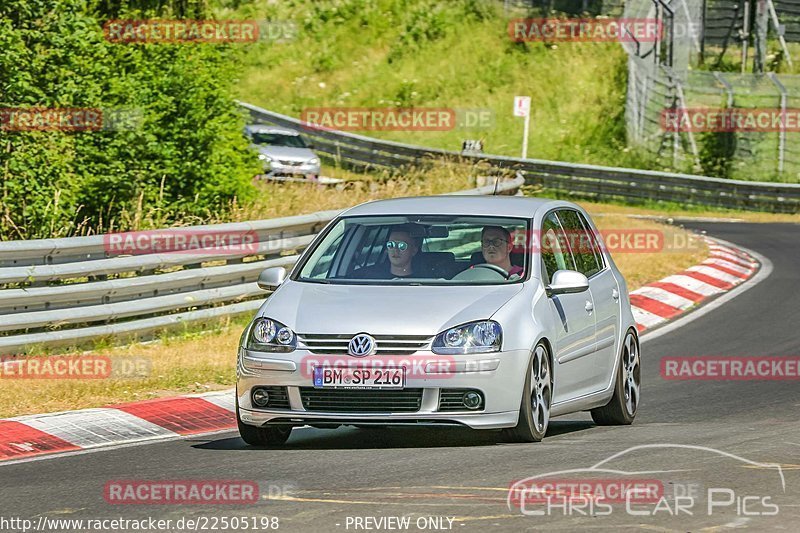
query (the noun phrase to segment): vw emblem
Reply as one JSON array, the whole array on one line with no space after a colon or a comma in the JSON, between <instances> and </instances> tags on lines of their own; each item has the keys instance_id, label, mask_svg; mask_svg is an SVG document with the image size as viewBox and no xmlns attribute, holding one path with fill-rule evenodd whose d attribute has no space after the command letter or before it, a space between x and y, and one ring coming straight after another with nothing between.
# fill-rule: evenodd
<instances>
[{"instance_id":1,"label":"vw emblem","mask_svg":"<svg viewBox=\"0 0 800 533\"><path fill-rule=\"evenodd\" d=\"M348 345L348 353L353 356L358 357L364 357L372 354L375 349L375 339L367 334L358 334L352 338Z\"/></svg>"}]
</instances>

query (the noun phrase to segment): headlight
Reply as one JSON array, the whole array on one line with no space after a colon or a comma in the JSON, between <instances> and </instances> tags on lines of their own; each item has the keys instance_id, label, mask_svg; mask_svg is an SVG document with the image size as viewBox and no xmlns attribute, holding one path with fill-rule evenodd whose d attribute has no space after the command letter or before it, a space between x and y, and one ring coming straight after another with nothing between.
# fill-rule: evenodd
<instances>
[{"instance_id":1,"label":"headlight","mask_svg":"<svg viewBox=\"0 0 800 533\"><path fill-rule=\"evenodd\" d=\"M272 160L272 158L271 157L264 154L260 154L259 153L258 158L263 161L267 161L271 162Z\"/></svg>"},{"instance_id":2,"label":"headlight","mask_svg":"<svg viewBox=\"0 0 800 533\"><path fill-rule=\"evenodd\" d=\"M265 352L292 352L296 347L296 336L292 330L279 322L266 318L257 318L254 322L251 328L248 336L246 349L251 350Z\"/></svg>"},{"instance_id":3,"label":"headlight","mask_svg":"<svg viewBox=\"0 0 800 533\"><path fill-rule=\"evenodd\" d=\"M309 160L308 159L307 163L313 165L319 164L320 162L321 161L317 158L313 158Z\"/></svg>"},{"instance_id":4,"label":"headlight","mask_svg":"<svg viewBox=\"0 0 800 533\"><path fill-rule=\"evenodd\" d=\"M451 328L437 335L432 345L433 353L450 355L457 354L484 353L500 351L502 343L502 328L496 321L478 321Z\"/></svg>"}]
</instances>

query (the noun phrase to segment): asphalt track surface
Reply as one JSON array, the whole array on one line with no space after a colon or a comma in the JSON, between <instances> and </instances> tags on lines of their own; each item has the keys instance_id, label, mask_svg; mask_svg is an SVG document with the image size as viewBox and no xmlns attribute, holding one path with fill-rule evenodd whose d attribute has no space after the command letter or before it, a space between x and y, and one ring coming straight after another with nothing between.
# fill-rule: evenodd
<instances>
[{"instance_id":1,"label":"asphalt track surface","mask_svg":"<svg viewBox=\"0 0 800 533\"><path fill-rule=\"evenodd\" d=\"M535 444L499 444L495 435L459 429L297 429L284 449L248 449L234 432L0 465L0 518L53 519L247 517L278 517L280 531L512 531L550 529L573 531L578 529L680 531L733 528L797 531L800 518L800 386L797 381L667 381L660 376L659 361L668 356L800 356L800 225L782 224L687 223L691 227L756 252L771 261L771 274L715 309L691 319L677 329L643 342L643 400L635 423L628 427L597 427L585 413L554 419L544 442ZM573 469L546 479L569 481L595 479L657 480L663 487L664 500L589 508L579 500L549 506L526 506L526 514L506 501L509 485L522 478ZM257 481L261 499L254 505L109 505L102 495L106 482L121 479L153 480L232 479ZM409 517L408 526L389 521L379 525L366 517ZM585 471L600 463L615 473Z\"/></svg>"}]
</instances>

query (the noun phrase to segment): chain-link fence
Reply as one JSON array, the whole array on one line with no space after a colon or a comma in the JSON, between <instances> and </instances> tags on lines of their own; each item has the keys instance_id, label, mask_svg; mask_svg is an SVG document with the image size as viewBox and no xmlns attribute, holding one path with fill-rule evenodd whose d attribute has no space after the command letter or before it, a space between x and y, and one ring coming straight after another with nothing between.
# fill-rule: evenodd
<instances>
[{"instance_id":1,"label":"chain-link fence","mask_svg":"<svg viewBox=\"0 0 800 533\"><path fill-rule=\"evenodd\" d=\"M800 107L800 76L786 75L719 72L697 69L704 52L708 54L708 43L724 46L726 36L714 25L725 17L717 2L698 0L627 0L624 17L657 19L663 28L660 39L648 43L630 42L624 44L629 53L629 73L626 113L629 142L673 163L676 168L689 169L709 175L754 180L798 181L800 177L800 129L790 115ZM726 2L733 27L737 8L733 2ZM714 8L715 19L703 18ZM799 0L783 4L800 4Z\"/></svg>"},{"instance_id":2,"label":"chain-link fence","mask_svg":"<svg viewBox=\"0 0 800 533\"><path fill-rule=\"evenodd\" d=\"M655 21L660 29L656 38L643 38L630 32L621 40L629 55L629 72L626 111L629 144L639 147L667 162L675 169L722 177L793 182L800 181L800 125L792 124L786 113L794 113L800 123L800 76L713 71L728 57L726 65L730 71L730 56L752 60L755 55L754 36L758 24L754 19L761 13L762 26L767 18L769 38L800 43L800 0L504 0L505 11L517 15L528 12L531 16L574 17L596 16L624 18L627 23L644 20ZM748 124L743 118L765 119L767 123ZM723 124L708 125L715 118L722 117ZM781 41L784 57L789 48Z\"/></svg>"}]
</instances>

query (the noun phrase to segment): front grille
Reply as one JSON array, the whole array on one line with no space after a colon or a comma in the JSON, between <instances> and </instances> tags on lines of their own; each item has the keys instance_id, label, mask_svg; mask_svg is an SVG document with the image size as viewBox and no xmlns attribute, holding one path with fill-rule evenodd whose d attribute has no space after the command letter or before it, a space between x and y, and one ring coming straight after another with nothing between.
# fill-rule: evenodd
<instances>
[{"instance_id":1,"label":"front grille","mask_svg":"<svg viewBox=\"0 0 800 533\"><path fill-rule=\"evenodd\" d=\"M266 389L269 395L269 400L267 405L264 409L290 409L287 387L277 386L262 386L260 387L255 387L251 390L260 389ZM260 408L253 404L256 409Z\"/></svg>"},{"instance_id":2,"label":"front grille","mask_svg":"<svg viewBox=\"0 0 800 533\"><path fill-rule=\"evenodd\" d=\"M318 389L311 387L300 387L300 392L303 405L306 410L313 411L336 412L346 413L361 412L375 413L380 412L391 413L419 411L421 407L423 388L397 390L360 390L338 389Z\"/></svg>"},{"instance_id":3,"label":"front grille","mask_svg":"<svg viewBox=\"0 0 800 533\"><path fill-rule=\"evenodd\" d=\"M474 389L461 388L457 389L440 389L439 406L438 411L473 411L482 410L484 407L483 395L481 394L482 399L480 406L476 409L468 409L463 402L463 396L466 392L473 391L480 393L481 392Z\"/></svg>"},{"instance_id":4,"label":"front grille","mask_svg":"<svg viewBox=\"0 0 800 533\"><path fill-rule=\"evenodd\" d=\"M301 166L305 163L304 161L286 160L279 160L279 163L286 166Z\"/></svg>"},{"instance_id":5,"label":"front grille","mask_svg":"<svg viewBox=\"0 0 800 533\"><path fill-rule=\"evenodd\" d=\"M376 342L376 355L410 355L421 350L428 350L433 337L413 335L374 335ZM355 334L322 334L298 333L298 347L307 349L315 354L344 355L348 354L348 344Z\"/></svg>"}]
</instances>

